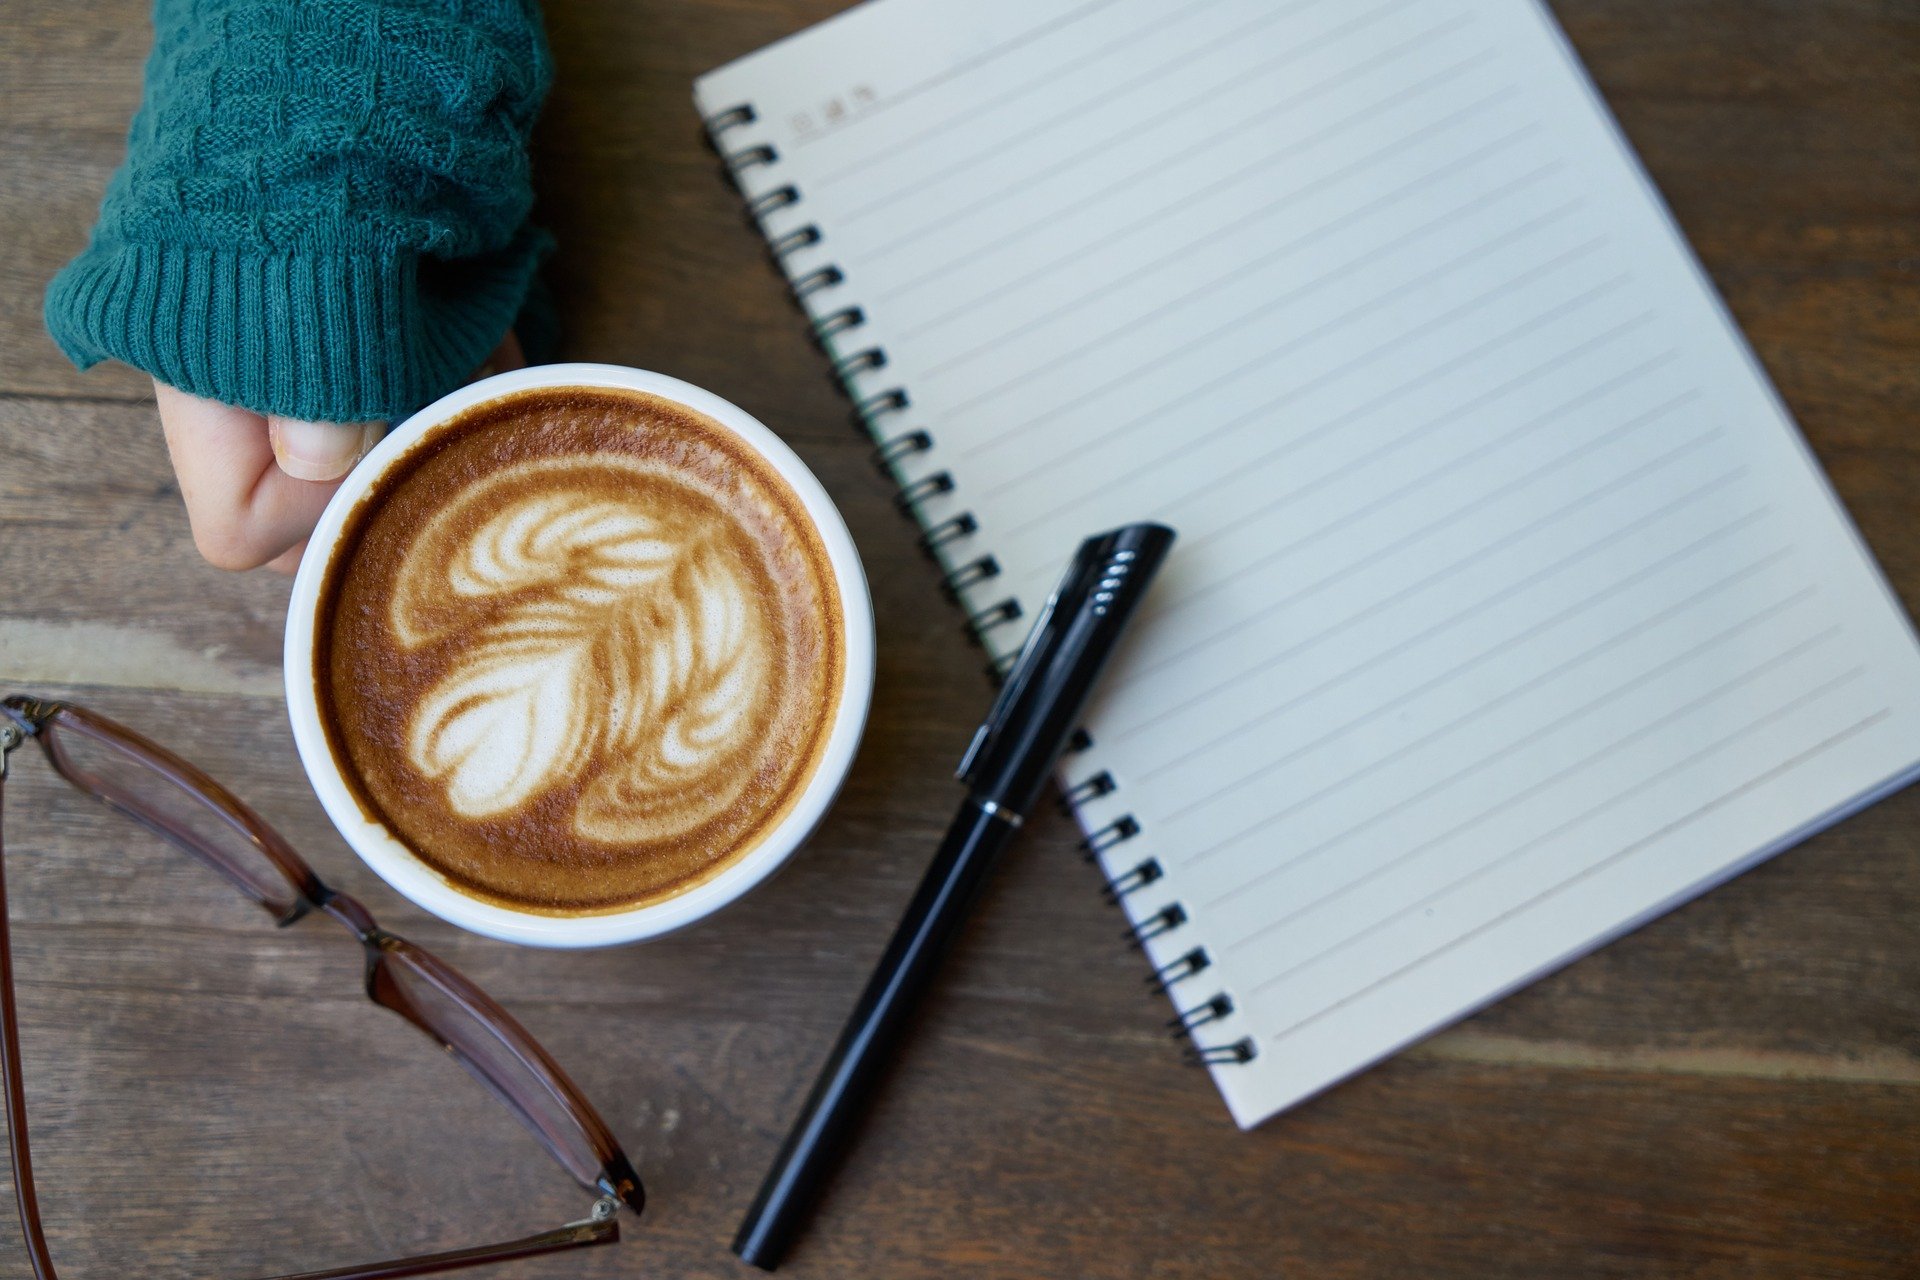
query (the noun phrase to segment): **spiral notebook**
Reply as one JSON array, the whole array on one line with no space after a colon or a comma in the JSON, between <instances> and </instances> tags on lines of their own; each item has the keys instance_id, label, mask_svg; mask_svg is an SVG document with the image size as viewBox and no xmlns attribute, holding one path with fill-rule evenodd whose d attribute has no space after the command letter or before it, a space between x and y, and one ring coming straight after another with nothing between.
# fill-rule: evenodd
<instances>
[{"instance_id":1,"label":"spiral notebook","mask_svg":"<svg viewBox=\"0 0 1920 1280\"><path fill-rule=\"evenodd\" d=\"M1920 651L1903 612L1548 12L1531 0L876 0L701 78L695 96L710 133L988 653L1004 662L1082 535L1136 519L1164 520L1182 534L1062 773L1062 786L1174 1009L1189 1054L1208 1065L1236 1121L1248 1127L1689 898L1912 779L1920 762Z\"/></svg>"}]
</instances>

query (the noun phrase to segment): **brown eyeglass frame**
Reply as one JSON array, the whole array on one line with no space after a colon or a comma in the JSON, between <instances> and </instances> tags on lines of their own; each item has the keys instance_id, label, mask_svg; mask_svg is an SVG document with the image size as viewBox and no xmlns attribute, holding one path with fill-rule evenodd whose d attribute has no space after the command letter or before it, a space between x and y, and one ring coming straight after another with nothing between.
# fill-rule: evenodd
<instances>
[{"instance_id":1,"label":"brown eyeglass frame","mask_svg":"<svg viewBox=\"0 0 1920 1280\"><path fill-rule=\"evenodd\" d=\"M4 784L8 754L29 737L38 742L53 769L72 785L147 827L215 871L286 926L315 910L333 918L358 939L365 951L368 998L408 1020L464 1066L523 1122L578 1183L600 1196L589 1217L545 1233L509 1242L355 1267L277 1277L281 1280L392 1280L612 1243L620 1238L616 1213L623 1204L638 1214L645 1204L642 1184L605 1123L549 1054L503 1008L448 964L379 927L369 911L353 898L329 888L279 834L217 782L160 746L99 714L59 701L13 696L0 701L0 784ZM0 849L0 1083L4 1090L16 1200L36 1280L57 1280L41 1223L33 1180L17 1021L3 855ZM209 841L119 786L79 768L64 748L62 734L77 734L189 793L265 858L287 883L285 904ZM399 965L487 1031L547 1096L524 1097L524 1083L494 1071L460 1048L454 1028L410 996L394 973ZM562 1149L562 1139L571 1135L599 1164L591 1173ZM574 1127L570 1134L551 1133L541 1117Z\"/></svg>"}]
</instances>

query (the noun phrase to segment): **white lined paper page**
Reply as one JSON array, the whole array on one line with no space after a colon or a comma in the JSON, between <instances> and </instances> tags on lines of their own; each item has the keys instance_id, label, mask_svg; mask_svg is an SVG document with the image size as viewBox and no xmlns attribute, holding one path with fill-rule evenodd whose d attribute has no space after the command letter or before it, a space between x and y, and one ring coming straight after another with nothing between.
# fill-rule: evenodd
<instances>
[{"instance_id":1,"label":"white lined paper page","mask_svg":"<svg viewBox=\"0 0 1920 1280\"><path fill-rule=\"evenodd\" d=\"M1134 519L1165 520L1181 537L1088 721L1095 745L1063 766L1069 784L1105 770L1118 786L1081 807L1089 832L1138 829L1102 854L1110 878L1154 866L1125 905L1147 930L1183 916L1145 948L1157 966L1204 948L1209 965L1171 988L1183 1011L1230 997L1196 1042L1252 1045L1254 1059L1212 1068L1235 1119L1249 1126L1721 880L1913 777L1920 754L1920 657L1906 619L1551 21L1533 0L1060 0L1055 4L878 0L701 79L703 115L751 102L757 118L720 136L727 151L770 145L778 159L740 173L750 198L793 186L799 200L763 217L769 238L820 229L783 258L795 281L833 265L845 278L805 298L816 319L858 306L864 321L831 340L840 359L877 347L887 362L849 379L856 398L904 388L910 404L872 420L883 436L924 428L935 445L898 463L903 483L953 477L919 507L930 526L970 512L979 528L942 548L950 570L991 554L1002 572L962 593L974 611L1013 598L1031 617L1082 535ZM986 633L997 655L1018 647L1021 622Z\"/></svg>"}]
</instances>

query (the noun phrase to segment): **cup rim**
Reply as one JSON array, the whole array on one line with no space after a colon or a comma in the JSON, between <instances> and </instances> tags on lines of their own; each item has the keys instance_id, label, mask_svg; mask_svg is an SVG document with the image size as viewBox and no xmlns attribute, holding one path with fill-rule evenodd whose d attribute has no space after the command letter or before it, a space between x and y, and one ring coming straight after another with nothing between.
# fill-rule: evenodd
<instances>
[{"instance_id":1,"label":"cup rim","mask_svg":"<svg viewBox=\"0 0 1920 1280\"><path fill-rule=\"evenodd\" d=\"M491 376L446 394L397 425L356 467L324 508L293 582L283 646L283 669L288 713L298 755L327 815L351 848L383 881L424 910L473 932L504 941L549 948L588 948L636 942L683 928L734 903L785 865L818 825L843 785L861 737L871 699L875 665L874 625L869 587L852 537L824 487L788 445L750 414L711 392L664 374L607 364L577 362L531 367ZM517 392L564 386L602 387L654 394L697 411L732 432L772 465L798 496L824 543L838 585L845 637L842 691L825 747L808 783L780 823L747 853L707 880L664 900L604 915L551 916L519 911L475 898L451 884L385 826L367 815L353 796L327 742L320 718L312 652L320 589L344 523L361 498L425 433L474 406Z\"/></svg>"}]
</instances>

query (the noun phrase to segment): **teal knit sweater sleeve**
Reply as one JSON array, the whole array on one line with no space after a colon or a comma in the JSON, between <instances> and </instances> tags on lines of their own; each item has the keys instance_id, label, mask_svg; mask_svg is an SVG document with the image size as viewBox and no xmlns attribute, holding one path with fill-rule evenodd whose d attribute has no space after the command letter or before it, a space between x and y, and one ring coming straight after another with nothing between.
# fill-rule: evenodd
<instances>
[{"instance_id":1,"label":"teal knit sweater sleeve","mask_svg":"<svg viewBox=\"0 0 1920 1280\"><path fill-rule=\"evenodd\" d=\"M87 249L55 278L46 297L46 323L57 342L80 367L116 358L184 391L266 413L319 421L394 420L464 381L501 340L528 299L547 238L530 224L529 134L552 72L534 0L156 0L154 45L126 162L112 180Z\"/></svg>"}]
</instances>

